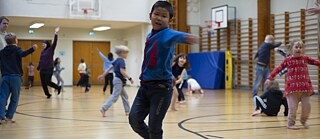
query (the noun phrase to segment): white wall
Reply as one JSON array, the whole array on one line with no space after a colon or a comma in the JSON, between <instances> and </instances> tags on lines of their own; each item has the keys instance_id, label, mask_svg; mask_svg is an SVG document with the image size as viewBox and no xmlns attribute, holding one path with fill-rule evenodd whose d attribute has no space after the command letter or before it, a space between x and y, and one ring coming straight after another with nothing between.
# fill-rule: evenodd
<instances>
[{"instance_id":1,"label":"white wall","mask_svg":"<svg viewBox=\"0 0 320 139\"><path fill-rule=\"evenodd\" d=\"M123 39L126 44L129 48L130 50L128 58L126 60L126 65L127 69L126 70L128 74L135 82L134 84L135 86L139 84L139 76L141 72L141 67L143 55L144 42L143 31L144 25L141 25L125 30L123 35Z\"/></svg>"},{"instance_id":2,"label":"white wall","mask_svg":"<svg viewBox=\"0 0 320 139\"><path fill-rule=\"evenodd\" d=\"M234 6L236 7L237 17L239 19L244 19L257 17L257 0L200 0L200 25L204 26L205 24L204 20L211 20L211 8L220 6L225 5Z\"/></svg>"},{"instance_id":3,"label":"white wall","mask_svg":"<svg viewBox=\"0 0 320 139\"><path fill-rule=\"evenodd\" d=\"M271 13L277 14L286 12L286 11L290 12L295 11L297 11L301 9L304 9L313 7L316 0L309 0L309 2L308 4L308 0L271 0Z\"/></svg>"},{"instance_id":4,"label":"white wall","mask_svg":"<svg viewBox=\"0 0 320 139\"><path fill-rule=\"evenodd\" d=\"M0 0L0 11L1 15L12 16L37 17L52 18L69 18L69 7L68 0ZM151 6L155 0L101 0L101 5L102 9L101 13L102 17L98 19L101 20L117 21L148 22L148 14L150 10Z\"/></svg>"},{"instance_id":5,"label":"white wall","mask_svg":"<svg viewBox=\"0 0 320 139\"><path fill-rule=\"evenodd\" d=\"M55 54L54 58L55 57L59 56L61 58L62 62L62 66L64 66L66 70L61 73L65 81L65 85L72 85L73 76L72 71L73 73L73 42L74 40L97 41L111 41L111 45L112 49L115 45L123 44L122 37L122 30L111 30L103 32L96 32L94 36L89 36L90 29L86 30L87 29L61 28L61 33L60 31L59 36L57 48ZM28 27L10 26L8 30L8 32L12 32L16 33L19 39L32 39L37 40L52 39L53 37L53 28L46 27L41 29L35 30L35 34L31 35L32 34L28 34ZM66 55L62 56L60 55L59 51L64 51ZM40 49L37 51L41 51L41 47Z\"/></svg>"},{"instance_id":6,"label":"white wall","mask_svg":"<svg viewBox=\"0 0 320 139\"><path fill-rule=\"evenodd\" d=\"M200 25L204 26L205 25L204 21L206 20L210 20L211 18L211 8L223 5L235 6L237 8L236 12L237 12L237 19L257 18L257 0L200 0L200 14L199 12L200 19L200 23L196 25ZM313 7L316 0L309 0L309 5L307 6L307 0L271 0L271 13L274 14L284 13L286 11L292 12L293 11L297 11L301 9L305 9L306 7ZM195 13L189 13L188 11L188 24L190 25L194 25L199 21L198 20L194 14Z\"/></svg>"}]
</instances>

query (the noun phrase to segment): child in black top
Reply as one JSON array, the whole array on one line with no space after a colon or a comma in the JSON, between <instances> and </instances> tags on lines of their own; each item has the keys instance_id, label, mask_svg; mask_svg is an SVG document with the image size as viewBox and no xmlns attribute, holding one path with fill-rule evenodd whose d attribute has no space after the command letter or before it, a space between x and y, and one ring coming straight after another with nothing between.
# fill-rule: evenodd
<instances>
[{"instance_id":1,"label":"child in black top","mask_svg":"<svg viewBox=\"0 0 320 139\"><path fill-rule=\"evenodd\" d=\"M285 109L284 114L286 117L288 114L288 106L286 98L283 97L283 95L282 91L280 91L279 87L279 83L276 81L274 80L270 82L269 86L267 86L267 93L266 93L260 97L258 96L256 96L252 99L254 99L254 103L256 111L251 115L254 116L261 114L259 113L264 113L268 116L277 116L280 109L281 105L284 105ZM266 101L263 100L266 99Z\"/></svg>"}]
</instances>

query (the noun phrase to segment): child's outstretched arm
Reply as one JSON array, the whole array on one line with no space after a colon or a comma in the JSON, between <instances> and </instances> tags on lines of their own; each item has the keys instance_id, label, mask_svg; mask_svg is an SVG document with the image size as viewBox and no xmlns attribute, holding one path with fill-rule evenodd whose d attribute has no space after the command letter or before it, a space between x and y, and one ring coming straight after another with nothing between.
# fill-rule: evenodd
<instances>
[{"instance_id":1,"label":"child's outstretched arm","mask_svg":"<svg viewBox=\"0 0 320 139\"><path fill-rule=\"evenodd\" d=\"M274 79L279 72L280 72L287 67L287 65L286 58L284 61L271 72L268 78L265 83L267 85L269 85L270 81L270 80L274 80Z\"/></svg>"},{"instance_id":2,"label":"child's outstretched arm","mask_svg":"<svg viewBox=\"0 0 320 139\"><path fill-rule=\"evenodd\" d=\"M316 60L309 57L307 57L308 61L308 65L309 64L317 66L320 66L320 60Z\"/></svg>"},{"instance_id":3,"label":"child's outstretched arm","mask_svg":"<svg viewBox=\"0 0 320 139\"><path fill-rule=\"evenodd\" d=\"M33 47L29 49L25 51L24 51L21 49L19 49L19 52L18 52L20 56L21 57L25 57L32 53L37 49L37 45L36 44L32 46Z\"/></svg>"},{"instance_id":4,"label":"child's outstretched arm","mask_svg":"<svg viewBox=\"0 0 320 139\"><path fill-rule=\"evenodd\" d=\"M198 44L199 42L199 37L195 36L195 35L183 32L175 31L175 33L174 31L172 35L171 33L172 37L171 35L171 40L169 40L175 42L173 43L186 44Z\"/></svg>"},{"instance_id":5,"label":"child's outstretched arm","mask_svg":"<svg viewBox=\"0 0 320 139\"><path fill-rule=\"evenodd\" d=\"M184 39L186 43L191 44L199 44L199 37L192 35L188 36L185 36Z\"/></svg>"},{"instance_id":6,"label":"child's outstretched arm","mask_svg":"<svg viewBox=\"0 0 320 139\"><path fill-rule=\"evenodd\" d=\"M282 42L280 42L276 44L271 44L271 48L273 49L278 47L282 45Z\"/></svg>"},{"instance_id":7,"label":"child's outstretched arm","mask_svg":"<svg viewBox=\"0 0 320 139\"><path fill-rule=\"evenodd\" d=\"M103 60L105 61L109 61L107 57L97 48L98 53Z\"/></svg>"},{"instance_id":8,"label":"child's outstretched arm","mask_svg":"<svg viewBox=\"0 0 320 139\"><path fill-rule=\"evenodd\" d=\"M60 27L56 27L55 29L54 38L53 42L51 47L53 48L51 49L55 49L57 44L58 38L58 32L60 31Z\"/></svg>"},{"instance_id":9,"label":"child's outstretched arm","mask_svg":"<svg viewBox=\"0 0 320 139\"><path fill-rule=\"evenodd\" d=\"M106 70L105 71L102 75L100 75L98 76L98 80L102 80L109 72L113 67L113 65L112 65Z\"/></svg>"}]
</instances>

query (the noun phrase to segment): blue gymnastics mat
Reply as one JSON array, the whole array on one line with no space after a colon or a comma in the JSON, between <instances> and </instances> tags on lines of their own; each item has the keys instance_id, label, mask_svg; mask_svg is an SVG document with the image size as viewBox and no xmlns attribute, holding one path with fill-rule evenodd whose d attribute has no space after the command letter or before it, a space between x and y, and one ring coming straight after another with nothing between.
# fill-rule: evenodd
<instances>
[{"instance_id":1,"label":"blue gymnastics mat","mask_svg":"<svg viewBox=\"0 0 320 139\"><path fill-rule=\"evenodd\" d=\"M192 78L196 79L202 88L207 89L225 89L225 52L204 52L200 53L192 53L188 54L188 57L190 61L191 68L192 69L188 71L188 75L192 76Z\"/></svg>"}]
</instances>

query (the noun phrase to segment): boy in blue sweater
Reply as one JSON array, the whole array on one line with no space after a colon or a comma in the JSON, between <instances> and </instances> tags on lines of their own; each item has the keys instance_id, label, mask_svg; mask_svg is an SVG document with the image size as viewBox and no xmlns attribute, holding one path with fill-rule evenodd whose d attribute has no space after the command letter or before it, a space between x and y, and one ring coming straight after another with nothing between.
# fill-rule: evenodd
<instances>
[{"instance_id":1,"label":"boy in blue sweater","mask_svg":"<svg viewBox=\"0 0 320 139\"><path fill-rule=\"evenodd\" d=\"M152 32L147 35L147 40L145 44L144 54L144 58L142 66L142 72L140 76L141 84L131 109L129 116L129 122L133 130L145 139L162 139L163 132L162 127L162 123L171 101L173 86L173 78L171 66L174 53L174 48L177 43L194 44L199 42L199 38L189 34L172 30L168 28L169 24L173 17L173 8L171 4L165 1L157 1L153 6L149 15L153 29ZM148 125L144 122L145 118L149 115L149 120Z\"/></svg>"},{"instance_id":2,"label":"boy in blue sweater","mask_svg":"<svg viewBox=\"0 0 320 139\"><path fill-rule=\"evenodd\" d=\"M4 120L8 123L14 123L13 117L15 112L18 105L19 98L20 92L20 88L22 83L21 76L23 76L22 63L22 57L25 57L34 52L37 48L36 44L31 48L25 51L24 51L19 47L17 45L18 41L16 35L12 33L8 33L5 37L5 42L6 40L7 45L5 48L0 51L0 56L2 77L3 79L1 83L0 90L0 120L1 120L0 124L4 122ZM7 101L10 95L11 95L10 100L10 102L7 113L6 111L6 107Z\"/></svg>"},{"instance_id":3,"label":"boy in blue sweater","mask_svg":"<svg viewBox=\"0 0 320 139\"><path fill-rule=\"evenodd\" d=\"M278 47L282 45L282 42L276 43L275 45L274 38L272 35L267 35L265 38L265 40L261 45L258 50L254 58L255 59L257 59L256 72L256 78L253 85L252 97L255 97L258 93L259 86L261 85L261 81L264 83L270 73L269 67L271 50ZM264 86L264 93L266 93L266 86Z\"/></svg>"}]
</instances>

